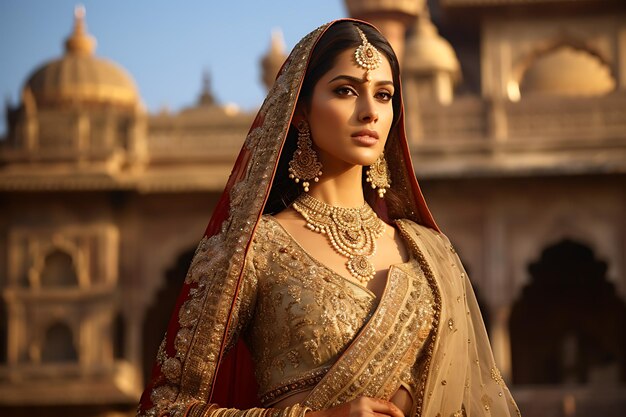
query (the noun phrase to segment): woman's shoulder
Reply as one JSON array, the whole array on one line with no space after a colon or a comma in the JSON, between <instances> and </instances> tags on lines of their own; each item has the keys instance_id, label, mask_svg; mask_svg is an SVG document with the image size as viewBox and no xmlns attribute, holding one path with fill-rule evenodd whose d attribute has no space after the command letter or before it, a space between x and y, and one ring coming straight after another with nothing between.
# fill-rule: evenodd
<instances>
[{"instance_id":1,"label":"woman's shoulder","mask_svg":"<svg viewBox=\"0 0 626 417\"><path fill-rule=\"evenodd\" d=\"M415 234L419 236L426 236L439 238L443 238L447 239L444 234L432 228L418 223L412 220L405 218L394 220L396 224L403 228L409 229Z\"/></svg>"},{"instance_id":2,"label":"woman's shoulder","mask_svg":"<svg viewBox=\"0 0 626 417\"><path fill-rule=\"evenodd\" d=\"M259 220L256 226L252 239L251 245L247 253L247 261L250 266L253 265L257 272L262 271L267 269L272 259L272 254L276 253L280 248L280 243L281 239L276 228L278 226L273 218L269 215L263 215Z\"/></svg>"},{"instance_id":3,"label":"woman's shoulder","mask_svg":"<svg viewBox=\"0 0 626 417\"><path fill-rule=\"evenodd\" d=\"M271 237L273 233L274 226L275 220L273 220L272 216L268 214L263 214L259 220L254 233L253 240L255 242L264 241Z\"/></svg>"},{"instance_id":4,"label":"woman's shoulder","mask_svg":"<svg viewBox=\"0 0 626 417\"><path fill-rule=\"evenodd\" d=\"M418 223L409 219L399 219L395 221L401 229L407 233L410 238L421 243L431 254L446 255L450 252L455 253L454 249L450 241L446 235L430 227Z\"/></svg>"},{"instance_id":5,"label":"woman's shoulder","mask_svg":"<svg viewBox=\"0 0 626 417\"><path fill-rule=\"evenodd\" d=\"M275 246L286 239L285 234L281 226L274 216L267 214L261 216L254 233L253 241L256 245L271 246Z\"/></svg>"}]
</instances>

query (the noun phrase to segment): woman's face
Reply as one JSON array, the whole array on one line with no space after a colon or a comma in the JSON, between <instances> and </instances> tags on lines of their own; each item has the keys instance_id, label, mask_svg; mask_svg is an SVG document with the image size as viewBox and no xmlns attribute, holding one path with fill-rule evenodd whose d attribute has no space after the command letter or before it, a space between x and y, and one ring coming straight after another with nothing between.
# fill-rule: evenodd
<instances>
[{"instance_id":1,"label":"woman's face","mask_svg":"<svg viewBox=\"0 0 626 417\"><path fill-rule=\"evenodd\" d=\"M393 120L392 97L394 93L393 75L389 61L385 58L379 68L370 71L370 81L365 80L366 71L355 63L354 49L348 49L339 54L334 65L315 85L310 103L304 118L309 123L312 139L317 149L324 173L339 172L357 165L372 165L383 151Z\"/></svg>"}]
</instances>

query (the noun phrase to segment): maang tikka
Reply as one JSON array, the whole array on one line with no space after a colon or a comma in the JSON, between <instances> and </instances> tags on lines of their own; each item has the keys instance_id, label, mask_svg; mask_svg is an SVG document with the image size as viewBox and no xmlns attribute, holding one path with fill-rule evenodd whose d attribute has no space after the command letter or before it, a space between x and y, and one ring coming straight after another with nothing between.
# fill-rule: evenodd
<instances>
[{"instance_id":1,"label":"maang tikka","mask_svg":"<svg viewBox=\"0 0 626 417\"><path fill-rule=\"evenodd\" d=\"M378 194L380 198L383 198L388 188L390 188L391 181L389 169L383 152L373 164L366 170L366 181L370 184L373 189L377 189Z\"/></svg>"},{"instance_id":2,"label":"maang tikka","mask_svg":"<svg viewBox=\"0 0 626 417\"><path fill-rule=\"evenodd\" d=\"M318 160L316 152L312 147L312 143L310 129L307 122L303 120L298 124L298 131L297 148L291 161L289 161L289 178L293 179L297 184L302 180L302 185L305 192L309 191L310 179L317 183L322 173L322 165Z\"/></svg>"},{"instance_id":3,"label":"maang tikka","mask_svg":"<svg viewBox=\"0 0 626 417\"><path fill-rule=\"evenodd\" d=\"M358 66L366 70L365 78L368 82L371 80L370 71L378 68L382 62L382 55L367 39L363 31L359 27L355 27L362 40L362 44L355 50L355 60Z\"/></svg>"}]
</instances>

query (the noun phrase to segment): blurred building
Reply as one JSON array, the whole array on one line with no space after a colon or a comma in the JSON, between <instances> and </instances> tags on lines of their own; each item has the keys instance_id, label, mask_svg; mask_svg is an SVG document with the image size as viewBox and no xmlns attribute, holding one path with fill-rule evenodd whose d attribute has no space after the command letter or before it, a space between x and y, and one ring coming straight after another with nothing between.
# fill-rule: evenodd
<instances>
[{"instance_id":1,"label":"blurred building","mask_svg":"<svg viewBox=\"0 0 626 417\"><path fill-rule=\"evenodd\" d=\"M499 366L510 383L524 416L622 416L626 399L626 5L617 0L346 0L350 15L374 22L388 37L401 57L408 127L416 172L441 228L451 237L475 283ZM0 412L4 416L119 416L132 415L189 263L254 116L214 102L207 76L196 105L176 113L146 114L132 77L119 65L98 57L79 10L63 56L35 70L23 86L21 102L7 110L8 134L0 144ZM275 35L261 67L262 77L268 85L286 56L279 36Z\"/></svg>"}]
</instances>

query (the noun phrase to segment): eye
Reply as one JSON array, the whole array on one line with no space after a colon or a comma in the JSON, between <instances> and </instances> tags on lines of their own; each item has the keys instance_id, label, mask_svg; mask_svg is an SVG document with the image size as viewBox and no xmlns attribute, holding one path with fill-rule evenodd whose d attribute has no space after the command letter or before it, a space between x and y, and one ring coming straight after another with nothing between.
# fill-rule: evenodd
<instances>
[{"instance_id":1,"label":"eye","mask_svg":"<svg viewBox=\"0 0 626 417\"><path fill-rule=\"evenodd\" d=\"M334 91L337 95L342 96L357 96L357 93L352 87L348 86L343 86L336 88Z\"/></svg>"},{"instance_id":2,"label":"eye","mask_svg":"<svg viewBox=\"0 0 626 417\"><path fill-rule=\"evenodd\" d=\"M393 94L386 90L382 90L378 92L377 92L375 96L378 99L384 102L388 102L392 100L393 96Z\"/></svg>"}]
</instances>

